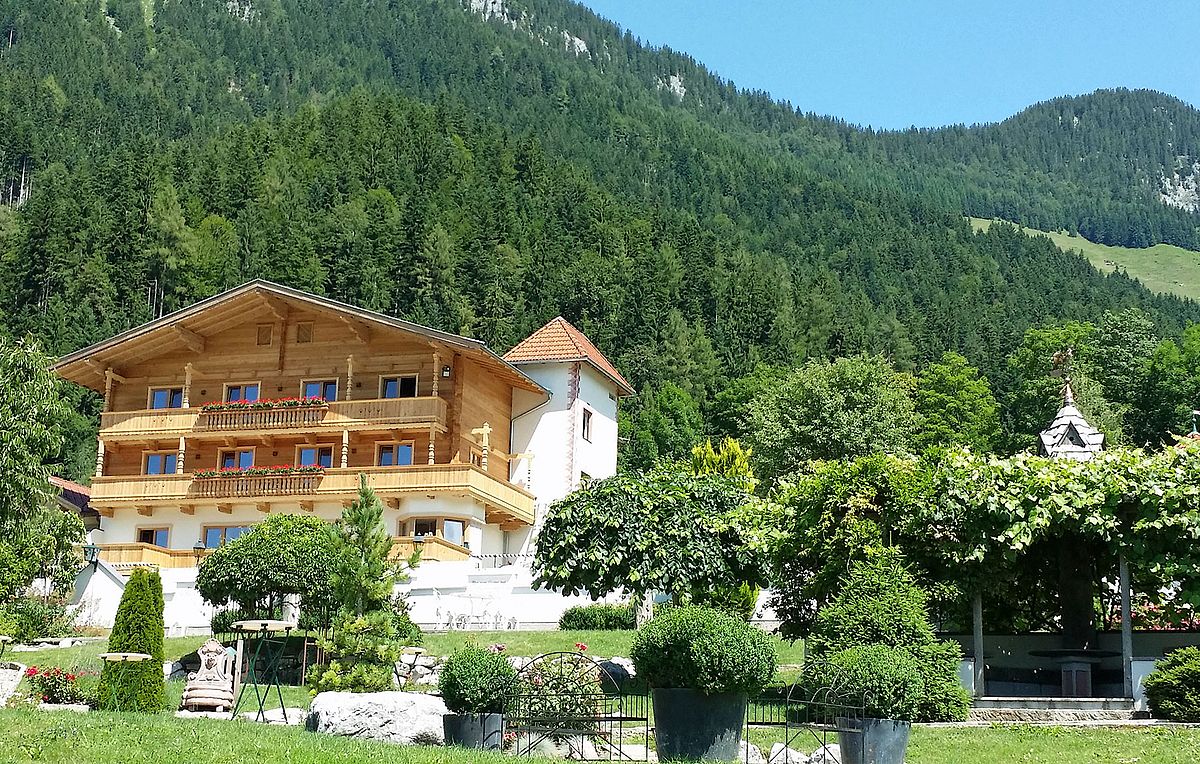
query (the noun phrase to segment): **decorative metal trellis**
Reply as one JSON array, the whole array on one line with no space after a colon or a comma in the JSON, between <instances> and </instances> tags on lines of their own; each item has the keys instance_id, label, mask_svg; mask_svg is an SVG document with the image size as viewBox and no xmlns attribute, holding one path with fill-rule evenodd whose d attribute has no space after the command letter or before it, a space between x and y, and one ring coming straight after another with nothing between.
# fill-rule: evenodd
<instances>
[{"instance_id":1,"label":"decorative metal trellis","mask_svg":"<svg viewBox=\"0 0 1200 764\"><path fill-rule=\"evenodd\" d=\"M558 652L544 654L533 659L518 671L517 691L505 699L506 749L517 755L536 755L551 747L566 758L588 761L646 761L649 749L649 697L644 693L623 693L622 682L597 661L579 652Z\"/></svg>"},{"instance_id":2,"label":"decorative metal trellis","mask_svg":"<svg viewBox=\"0 0 1200 764\"><path fill-rule=\"evenodd\" d=\"M865 715L863 702L851 702L852 694L847 691L846 680L840 672L827 670L815 673L828 678L828 684L814 687L801 680L786 686L767 690L751 701L747 714L746 739L753 727L777 730L786 750L771 758L769 750L763 752L769 759L767 764L798 764L797 760L788 758L787 750L812 753L840 743L840 736L861 734L861 726ZM822 757L823 764L863 764L861 746L854 746L852 751L842 746L836 759L831 756ZM750 754L747 746L746 757L748 763Z\"/></svg>"}]
</instances>

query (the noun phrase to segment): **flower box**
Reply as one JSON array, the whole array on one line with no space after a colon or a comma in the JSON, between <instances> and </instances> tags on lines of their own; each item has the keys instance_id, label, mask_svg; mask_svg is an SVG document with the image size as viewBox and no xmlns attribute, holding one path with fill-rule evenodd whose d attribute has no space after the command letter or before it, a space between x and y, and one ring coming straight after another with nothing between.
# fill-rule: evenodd
<instances>
[{"instance_id":1,"label":"flower box","mask_svg":"<svg viewBox=\"0 0 1200 764\"><path fill-rule=\"evenodd\" d=\"M261 476L306 475L319 475L324 473L324 468L319 466L307 466L277 465L275 466L259 466L244 468L229 468L198 470L193 474L198 479L223 478L231 478Z\"/></svg>"},{"instance_id":2,"label":"flower box","mask_svg":"<svg viewBox=\"0 0 1200 764\"><path fill-rule=\"evenodd\" d=\"M292 397L280 399L239 400L220 402L211 402L203 404L201 408L202 413L233 411L264 410L296 408L324 408L328 406L327 400L322 397Z\"/></svg>"}]
</instances>

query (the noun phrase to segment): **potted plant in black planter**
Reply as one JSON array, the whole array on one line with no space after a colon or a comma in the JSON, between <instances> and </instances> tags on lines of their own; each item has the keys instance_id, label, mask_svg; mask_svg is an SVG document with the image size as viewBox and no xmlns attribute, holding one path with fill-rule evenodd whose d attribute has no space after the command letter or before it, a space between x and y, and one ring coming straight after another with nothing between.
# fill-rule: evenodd
<instances>
[{"instance_id":1,"label":"potted plant in black planter","mask_svg":"<svg viewBox=\"0 0 1200 764\"><path fill-rule=\"evenodd\" d=\"M443 726L446 743L469 748L498 750L502 748L504 727L503 711L506 696L511 694L516 682L516 673L507 659L499 653L475 646L468 646L455 652L442 667L439 678L439 690L447 707L452 713L443 715Z\"/></svg>"},{"instance_id":2,"label":"potted plant in black planter","mask_svg":"<svg viewBox=\"0 0 1200 764\"><path fill-rule=\"evenodd\" d=\"M631 653L637 675L651 687L655 722L655 743L660 760L692 760L731 761L739 757L741 737L749 694L757 693L772 678L776 663L774 645L768 635L740 619L710 608L684 607L671 610L642 627L636 635Z\"/></svg>"},{"instance_id":3,"label":"potted plant in black planter","mask_svg":"<svg viewBox=\"0 0 1200 764\"><path fill-rule=\"evenodd\" d=\"M917 717L925 687L921 666L907 651L880 644L850 647L806 666L805 679L809 696L821 699L838 730L839 744L844 760L858 764L903 764L913 720Z\"/></svg>"}]
</instances>

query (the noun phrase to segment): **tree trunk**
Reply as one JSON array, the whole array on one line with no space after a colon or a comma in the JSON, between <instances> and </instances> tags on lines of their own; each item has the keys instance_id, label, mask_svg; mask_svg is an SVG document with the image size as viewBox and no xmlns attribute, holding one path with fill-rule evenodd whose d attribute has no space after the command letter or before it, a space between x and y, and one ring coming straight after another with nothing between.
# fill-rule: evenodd
<instances>
[{"instance_id":1,"label":"tree trunk","mask_svg":"<svg viewBox=\"0 0 1200 764\"><path fill-rule=\"evenodd\" d=\"M1069 537L1062 539L1059 551L1059 595L1061 608L1062 640L1063 647L1067 649L1086 649L1095 647L1094 567L1091 551L1081 539Z\"/></svg>"},{"instance_id":2,"label":"tree trunk","mask_svg":"<svg viewBox=\"0 0 1200 764\"><path fill-rule=\"evenodd\" d=\"M636 625L639 629L653 618L653 614L654 596L652 592L647 592L642 598L638 605L636 612Z\"/></svg>"}]
</instances>

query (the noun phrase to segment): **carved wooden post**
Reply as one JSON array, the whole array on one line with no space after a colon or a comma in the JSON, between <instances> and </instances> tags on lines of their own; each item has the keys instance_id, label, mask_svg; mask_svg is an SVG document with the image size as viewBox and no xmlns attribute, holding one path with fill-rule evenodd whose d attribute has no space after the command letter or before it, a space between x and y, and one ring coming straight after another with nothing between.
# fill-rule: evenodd
<instances>
[{"instance_id":1,"label":"carved wooden post","mask_svg":"<svg viewBox=\"0 0 1200 764\"><path fill-rule=\"evenodd\" d=\"M106 412L110 411L114 372L112 368L110 367L105 370L105 387L102 411Z\"/></svg>"},{"instance_id":2,"label":"carved wooden post","mask_svg":"<svg viewBox=\"0 0 1200 764\"><path fill-rule=\"evenodd\" d=\"M105 444L103 440L99 438L98 443L98 448L95 469L95 476L98 477L103 476L104 463L105 459Z\"/></svg>"},{"instance_id":3,"label":"carved wooden post","mask_svg":"<svg viewBox=\"0 0 1200 764\"><path fill-rule=\"evenodd\" d=\"M193 365L188 362L185 366L184 384L182 391L182 400L181 404L182 408L190 408L190 395L193 373Z\"/></svg>"},{"instance_id":4,"label":"carved wooden post","mask_svg":"<svg viewBox=\"0 0 1200 764\"><path fill-rule=\"evenodd\" d=\"M175 472L177 474L183 474L185 471L185 457L186 453L185 438L181 436L178 442L177 460Z\"/></svg>"},{"instance_id":5,"label":"carved wooden post","mask_svg":"<svg viewBox=\"0 0 1200 764\"><path fill-rule=\"evenodd\" d=\"M346 390L342 400L348 401L352 399L354 383L354 355L349 355L347 359Z\"/></svg>"},{"instance_id":6,"label":"carved wooden post","mask_svg":"<svg viewBox=\"0 0 1200 764\"><path fill-rule=\"evenodd\" d=\"M342 441L340 463L341 468L345 469L348 465L349 445L349 430L342 430Z\"/></svg>"},{"instance_id":7,"label":"carved wooden post","mask_svg":"<svg viewBox=\"0 0 1200 764\"><path fill-rule=\"evenodd\" d=\"M440 369L440 355L436 350L433 354L433 369L431 389L431 395L435 397L439 396L439 386L441 370Z\"/></svg>"},{"instance_id":8,"label":"carved wooden post","mask_svg":"<svg viewBox=\"0 0 1200 764\"><path fill-rule=\"evenodd\" d=\"M435 465L435 449L436 429L432 424L429 431L428 450L428 459L427 463L430 465Z\"/></svg>"},{"instance_id":9,"label":"carved wooden post","mask_svg":"<svg viewBox=\"0 0 1200 764\"><path fill-rule=\"evenodd\" d=\"M488 468L488 464L490 445L490 435L492 429L489 423L485 422L482 427L473 429L470 434L481 436L481 468L486 472Z\"/></svg>"}]
</instances>

